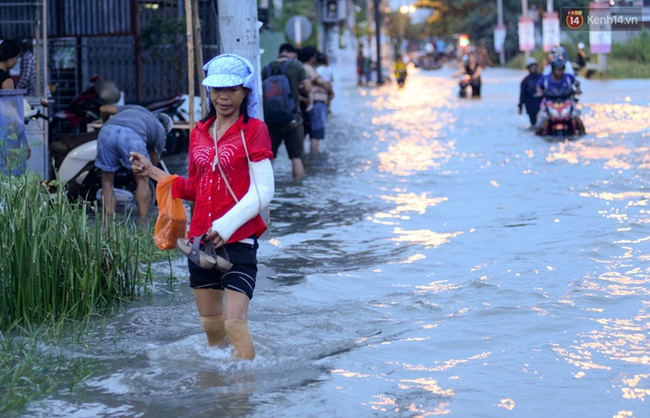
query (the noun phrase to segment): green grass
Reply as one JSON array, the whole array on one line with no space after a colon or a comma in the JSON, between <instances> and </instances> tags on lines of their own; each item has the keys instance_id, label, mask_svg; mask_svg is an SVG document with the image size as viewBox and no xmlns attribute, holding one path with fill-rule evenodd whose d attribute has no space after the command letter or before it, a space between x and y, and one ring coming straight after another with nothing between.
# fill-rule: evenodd
<instances>
[{"instance_id":1,"label":"green grass","mask_svg":"<svg viewBox=\"0 0 650 418\"><path fill-rule=\"evenodd\" d=\"M114 222L103 229L96 207L89 208L84 203L71 203L61 187L51 194L33 173L17 177L0 176L0 250L3 254L0 258L0 416L18 412L28 400L61 388L61 382L66 382L70 391L87 377L88 360L66 356L59 347L69 346L70 342L63 339L83 341L87 319L106 315L116 304L131 300L151 291L153 282L151 262L167 258L170 263L174 253L160 251L155 246L151 229L142 232L130 218Z\"/></svg>"},{"instance_id":2,"label":"green grass","mask_svg":"<svg viewBox=\"0 0 650 418\"><path fill-rule=\"evenodd\" d=\"M650 78L650 65L633 61L622 59L613 59L608 57L606 70L604 74L595 74L593 78L600 79L632 79L637 78L646 79Z\"/></svg>"}]
</instances>

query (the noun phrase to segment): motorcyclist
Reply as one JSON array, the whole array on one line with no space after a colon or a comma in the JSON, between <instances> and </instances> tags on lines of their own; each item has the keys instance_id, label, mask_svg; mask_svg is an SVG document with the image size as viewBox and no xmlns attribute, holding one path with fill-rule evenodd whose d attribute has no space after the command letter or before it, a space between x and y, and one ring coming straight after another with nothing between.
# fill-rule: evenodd
<instances>
[{"instance_id":1,"label":"motorcyclist","mask_svg":"<svg viewBox=\"0 0 650 418\"><path fill-rule=\"evenodd\" d=\"M575 75L575 72L572 63L568 61L566 51L561 45L557 45L552 48L551 52L548 57L548 63L544 67L542 71L543 75L549 75L552 71L552 67L551 62L556 59L564 60L565 65L565 74Z\"/></svg>"},{"instance_id":2,"label":"motorcyclist","mask_svg":"<svg viewBox=\"0 0 650 418\"><path fill-rule=\"evenodd\" d=\"M543 104L548 100L559 99L565 100L568 98L575 101L575 95L581 94L579 83L572 74L566 74L566 60L558 57L552 60L550 64L552 69L551 74L542 76L537 83L537 95L543 96L540 110L537 117L537 122L535 129L537 135L543 135L548 117ZM585 133L584 125L580 117L580 110L575 106L573 106L572 117L578 130L581 135Z\"/></svg>"},{"instance_id":3,"label":"motorcyclist","mask_svg":"<svg viewBox=\"0 0 650 418\"><path fill-rule=\"evenodd\" d=\"M477 61L477 57L474 53L470 53L467 55L463 56L463 62L461 68L452 76L456 77L463 74L463 78L459 84L460 88L459 95L462 98L466 97L466 88L471 85L472 93L472 98L479 98L481 90L481 75L483 68Z\"/></svg>"}]
</instances>

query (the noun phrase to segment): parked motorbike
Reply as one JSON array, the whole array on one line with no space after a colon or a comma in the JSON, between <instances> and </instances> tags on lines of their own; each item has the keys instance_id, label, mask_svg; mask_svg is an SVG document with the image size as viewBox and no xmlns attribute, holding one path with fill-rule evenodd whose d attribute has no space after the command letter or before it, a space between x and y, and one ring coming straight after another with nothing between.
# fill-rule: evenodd
<instances>
[{"instance_id":1,"label":"parked motorbike","mask_svg":"<svg viewBox=\"0 0 650 418\"><path fill-rule=\"evenodd\" d=\"M51 142L49 147L55 170L55 177L67 181L67 196L72 200L82 200L93 202L101 199L101 170L95 167L94 163L97 155L97 138L100 131L91 131L93 132L60 134ZM132 171L122 167L115 174L114 186L117 204L127 205L135 203L135 195L136 183ZM152 205L155 201L155 183L150 179L149 183L152 199ZM169 172L161 159L158 166L165 171Z\"/></svg>"},{"instance_id":2,"label":"parked motorbike","mask_svg":"<svg viewBox=\"0 0 650 418\"><path fill-rule=\"evenodd\" d=\"M105 104L116 104L120 99L121 94L115 83L110 80L94 76L90 80L93 84L87 89L73 98L68 107L54 114L50 121L49 129L50 139L54 138L61 133L75 133L86 132L88 124L99 119L100 115L99 108Z\"/></svg>"},{"instance_id":3,"label":"parked motorbike","mask_svg":"<svg viewBox=\"0 0 650 418\"><path fill-rule=\"evenodd\" d=\"M164 113L170 116L174 122L188 122L183 113L181 107L186 100L185 96L179 95L169 98L140 102L128 103L131 104L136 104L146 108L154 113ZM174 129L167 135L165 148L163 152L163 156L168 155L174 155L187 150L189 142L189 135L187 129Z\"/></svg>"},{"instance_id":4,"label":"parked motorbike","mask_svg":"<svg viewBox=\"0 0 650 418\"><path fill-rule=\"evenodd\" d=\"M414 66L421 69L426 70L436 70L442 68L442 62L438 59L434 53L426 53L428 54L421 55L415 58L414 62Z\"/></svg>"}]
</instances>

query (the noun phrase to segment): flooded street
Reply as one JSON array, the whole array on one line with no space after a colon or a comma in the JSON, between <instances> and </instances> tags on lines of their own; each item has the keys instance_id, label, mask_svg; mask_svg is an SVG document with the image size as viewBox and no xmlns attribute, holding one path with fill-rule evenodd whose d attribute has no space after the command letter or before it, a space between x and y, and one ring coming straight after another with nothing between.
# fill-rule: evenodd
<instances>
[{"instance_id":1,"label":"flooded street","mask_svg":"<svg viewBox=\"0 0 650 418\"><path fill-rule=\"evenodd\" d=\"M275 162L276 196L270 207L271 226L260 242L258 283L248 316L258 358L250 365L230 361L228 350L208 348L187 280L185 258L173 258L174 288L166 287L170 263L157 265L158 285L153 295L96 324L92 346L70 346L69 355L90 359L90 378L73 392L61 391L29 404L24 417L417 417L437 415L468 417L649 417L650 405L650 80L582 81L582 112L588 136L566 143L537 137L527 128L528 118L517 114L519 83L526 72L506 69L486 69L481 100L458 100L452 69L413 73L402 90L390 85L379 88L345 87L337 98L345 112L332 116L321 156L306 157L306 179L294 182L284 148Z\"/></svg>"}]
</instances>

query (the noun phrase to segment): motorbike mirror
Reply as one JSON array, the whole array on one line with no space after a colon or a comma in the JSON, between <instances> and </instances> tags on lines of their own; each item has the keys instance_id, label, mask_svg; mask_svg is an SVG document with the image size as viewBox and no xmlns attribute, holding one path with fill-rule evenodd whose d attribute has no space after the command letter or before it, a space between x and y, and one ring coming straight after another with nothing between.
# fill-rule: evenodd
<instances>
[{"instance_id":1,"label":"motorbike mirror","mask_svg":"<svg viewBox=\"0 0 650 418\"><path fill-rule=\"evenodd\" d=\"M27 101L28 100L23 99L24 116L26 120L27 119L31 118L37 115L38 114L38 110L32 107Z\"/></svg>"}]
</instances>

